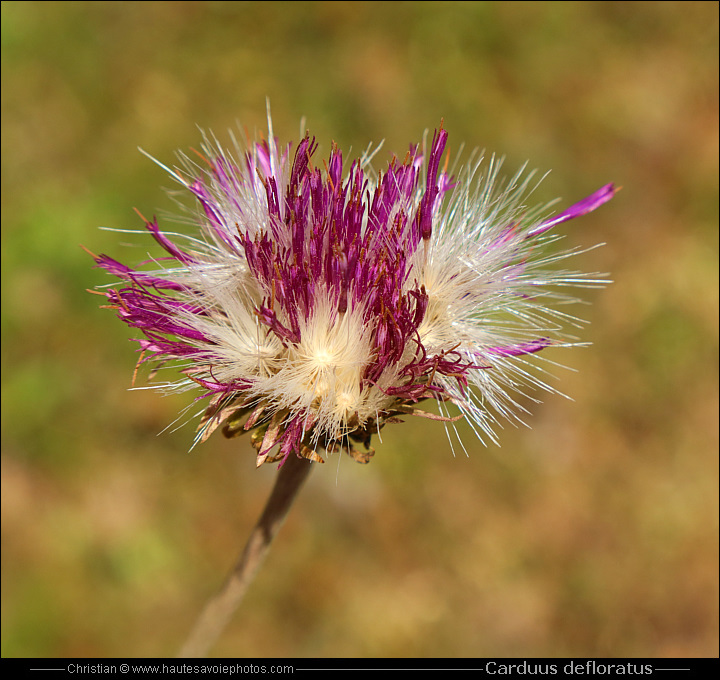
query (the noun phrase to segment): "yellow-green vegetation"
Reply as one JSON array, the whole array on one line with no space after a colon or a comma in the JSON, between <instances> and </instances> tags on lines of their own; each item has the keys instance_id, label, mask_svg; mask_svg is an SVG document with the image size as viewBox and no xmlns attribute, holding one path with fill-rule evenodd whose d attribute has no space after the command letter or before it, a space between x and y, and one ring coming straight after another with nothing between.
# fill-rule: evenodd
<instances>
[{"instance_id":1,"label":"yellow-green vegetation","mask_svg":"<svg viewBox=\"0 0 720 680\"><path fill-rule=\"evenodd\" d=\"M302 115L326 157L331 139L356 154L384 138L383 159L444 121L452 152L463 142L505 155L509 174L525 161L551 173L536 194L537 202L561 195L565 206L612 180L625 188L604 209L562 227L569 245L609 244L582 256L581 269L611 273L615 283L605 291L589 291L582 338L594 347L548 354L577 372L559 369L557 387L576 401L549 396L541 406L528 402L530 429L505 428L501 448L479 446L465 424L457 425L469 453L453 456L442 425L420 419L385 430L372 463L363 467L336 455L312 473L249 595L215 651L225 656L718 656L718 218L717 201L718 5L710 2L402 2L2 2L2 656L165 656L174 654L207 597L218 588L260 510L276 472L269 465L257 471L251 443L215 436L189 454L193 425L159 434L190 401L189 395L164 397L147 390L128 392L136 356L125 327L84 290L110 281L78 245L133 263L158 252L147 237L101 231L97 228L143 229L133 206L149 217L175 208L159 187L172 184L136 147L171 165L174 149L199 146L198 124L227 142L227 128L264 129L266 96L270 98L276 135L296 141Z\"/></svg>"}]
</instances>

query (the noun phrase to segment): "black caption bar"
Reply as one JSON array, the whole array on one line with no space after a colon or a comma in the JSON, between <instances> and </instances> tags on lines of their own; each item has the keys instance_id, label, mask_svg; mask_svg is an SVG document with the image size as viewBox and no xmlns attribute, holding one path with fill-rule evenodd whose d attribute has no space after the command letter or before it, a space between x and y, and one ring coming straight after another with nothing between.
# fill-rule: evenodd
<instances>
[{"instance_id":1,"label":"black caption bar","mask_svg":"<svg viewBox=\"0 0 720 680\"><path fill-rule=\"evenodd\" d=\"M311 677L321 679L339 671L373 671L384 670L392 672L442 671L463 676L470 674L498 678L513 676L562 678L650 676L660 679L690 678L716 676L720 663L717 658L669 659L402 659L245 659L189 660L153 659L11 659L2 659L0 667L17 675L37 679L63 677L71 678L107 676L130 678L151 678L171 676L236 678L245 676L284 677Z\"/></svg>"}]
</instances>

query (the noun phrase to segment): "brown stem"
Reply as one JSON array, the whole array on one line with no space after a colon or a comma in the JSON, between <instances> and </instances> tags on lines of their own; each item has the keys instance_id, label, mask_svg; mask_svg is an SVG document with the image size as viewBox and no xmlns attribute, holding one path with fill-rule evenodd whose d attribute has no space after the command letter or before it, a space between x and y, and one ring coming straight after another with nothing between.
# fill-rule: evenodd
<instances>
[{"instance_id":1,"label":"brown stem","mask_svg":"<svg viewBox=\"0 0 720 680\"><path fill-rule=\"evenodd\" d=\"M260 518L252 531L240 558L220 592L208 602L179 653L178 658L197 658L206 656L209 651L225 628L242 600L257 571L266 555L274 537L285 518L299 489L309 473L312 463L291 453L279 471L274 486Z\"/></svg>"}]
</instances>

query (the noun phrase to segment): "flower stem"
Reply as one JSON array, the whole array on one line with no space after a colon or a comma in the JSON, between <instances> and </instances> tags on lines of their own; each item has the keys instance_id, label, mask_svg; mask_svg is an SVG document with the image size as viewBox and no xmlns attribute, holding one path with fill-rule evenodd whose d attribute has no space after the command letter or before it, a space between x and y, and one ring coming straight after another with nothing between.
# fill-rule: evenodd
<instances>
[{"instance_id":1,"label":"flower stem","mask_svg":"<svg viewBox=\"0 0 720 680\"><path fill-rule=\"evenodd\" d=\"M178 658L197 658L206 656L209 651L228 624L240 603L267 553L275 535L284 521L298 491L307 477L312 463L291 453L278 472L274 486L263 511L248 540L238 562L219 593L208 602L179 653Z\"/></svg>"}]
</instances>

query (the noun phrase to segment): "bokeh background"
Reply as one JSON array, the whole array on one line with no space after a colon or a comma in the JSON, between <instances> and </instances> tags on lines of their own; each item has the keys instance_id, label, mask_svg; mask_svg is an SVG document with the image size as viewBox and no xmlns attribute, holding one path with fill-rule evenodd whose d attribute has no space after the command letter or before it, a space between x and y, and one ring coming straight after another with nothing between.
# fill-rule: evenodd
<instances>
[{"instance_id":1,"label":"bokeh background","mask_svg":"<svg viewBox=\"0 0 720 680\"><path fill-rule=\"evenodd\" d=\"M109 281L78 245L136 263L148 253L149 239L99 230L142 228L133 206L148 216L174 206L161 189L173 183L136 148L172 164L175 149L199 145L198 125L227 142L226 129L265 130L265 99L270 97L276 135L296 141L302 116L326 155L333 139L348 153L385 138L382 161L445 120L453 152L463 142L505 155L508 173L524 162L552 172L537 193L538 202L560 195L567 205L611 180L625 187L609 205L563 227L569 246L608 243L577 262L587 271L611 272L614 285L588 294L586 339L594 346L552 356L575 371L560 371L557 386L575 400L550 395L532 408L531 429L506 427L500 447L483 448L462 425L468 454L453 455L441 424L422 420L388 428L370 466L335 457L312 474L243 606L214 652L237 657L717 656L718 650L718 4L708 2L2 2L2 652L3 656L173 656L203 604L225 578L266 498L275 474L270 466L257 471L248 442L215 438L188 454L193 426L163 432L190 399L128 390L136 357L126 329L85 290Z\"/></svg>"}]
</instances>

